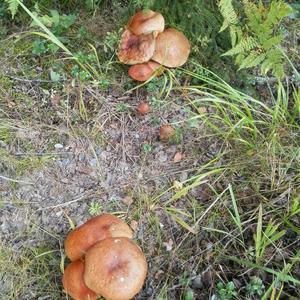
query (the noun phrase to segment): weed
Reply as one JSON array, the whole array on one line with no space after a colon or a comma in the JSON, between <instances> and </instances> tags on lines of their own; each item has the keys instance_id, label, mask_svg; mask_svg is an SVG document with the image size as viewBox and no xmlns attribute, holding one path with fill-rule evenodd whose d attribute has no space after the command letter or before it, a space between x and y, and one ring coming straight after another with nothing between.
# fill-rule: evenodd
<instances>
[{"instance_id":1,"label":"weed","mask_svg":"<svg viewBox=\"0 0 300 300\"><path fill-rule=\"evenodd\" d=\"M116 111L119 112L126 112L130 109L130 105L126 103L117 103L116 106Z\"/></svg>"},{"instance_id":2,"label":"weed","mask_svg":"<svg viewBox=\"0 0 300 300\"><path fill-rule=\"evenodd\" d=\"M255 276L251 278L249 283L248 283L246 287L246 291L248 296L253 296L257 295L258 296L262 296L263 292L265 288L262 280L258 277L255 277Z\"/></svg>"},{"instance_id":3,"label":"weed","mask_svg":"<svg viewBox=\"0 0 300 300\"><path fill-rule=\"evenodd\" d=\"M255 236L254 236L256 252L256 258L257 262L262 258L268 245L272 244L278 240L286 233L284 230L280 231L278 231L278 226L279 228L280 224L276 224L272 221L269 221L265 230L266 231L263 231L262 226L262 207L260 204L259 210L257 227L257 231Z\"/></svg>"},{"instance_id":4,"label":"weed","mask_svg":"<svg viewBox=\"0 0 300 300\"><path fill-rule=\"evenodd\" d=\"M107 32L103 42L103 49L105 53L112 54L116 51L121 35L122 29L119 29L121 30L111 32Z\"/></svg>"},{"instance_id":5,"label":"weed","mask_svg":"<svg viewBox=\"0 0 300 300\"><path fill-rule=\"evenodd\" d=\"M35 18L33 20L30 26L33 27L39 26L36 21L37 17L41 23L52 30L52 32L62 43L66 43L69 41L64 36L66 32L74 23L76 19L76 15L59 15L58 10L51 10L49 15L45 15L39 16L40 12L38 5L36 5L33 14ZM38 38L33 41L32 53L36 55L41 55L49 53L55 54L59 50L60 46L50 40L42 40Z\"/></svg>"},{"instance_id":6,"label":"weed","mask_svg":"<svg viewBox=\"0 0 300 300\"><path fill-rule=\"evenodd\" d=\"M102 209L102 205L97 201L93 201L93 203L92 201L89 207L89 214L92 216L99 215L101 213Z\"/></svg>"},{"instance_id":7,"label":"weed","mask_svg":"<svg viewBox=\"0 0 300 300\"><path fill-rule=\"evenodd\" d=\"M147 143L143 143L142 148L144 153L148 153L152 151L152 148L151 144Z\"/></svg>"},{"instance_id":8,"label":"weed","mask_svg":"<svg viewBox=\"0 0 300 300\"><path fill-rule=\"evenodd\" d=\"M212 296L212 300L229 300L234 298L237 294L237 293L235 290L235 286L233 282L229 282L225 285L224 283L220 282L218 282L216 286L217 289L215 294Z\"/></svg>"}]
</instances>

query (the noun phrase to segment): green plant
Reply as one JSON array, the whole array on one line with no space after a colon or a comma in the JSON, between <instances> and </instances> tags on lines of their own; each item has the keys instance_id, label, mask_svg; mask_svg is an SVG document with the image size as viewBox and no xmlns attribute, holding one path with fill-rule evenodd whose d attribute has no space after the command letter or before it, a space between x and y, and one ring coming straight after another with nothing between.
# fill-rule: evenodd
<instances>
[{"instance_id":1,"label":"green plant","mask_svg":"<svg viewBox=\"0 0 300 300\"><path fill-rule=\"evenodd\" d=\"M111 32L107 32L103 42L103 49L105 53L107 53L111 54L115 52L117 48L118 42L119 42L122 30L121 28L120 30Z\"/></svg>"},{"instance_id":2,"label":"green plant","mask_svg":"<svg viewBox=\"0 0 300 300\"><path fill-rule=\"evenodd\" d=\"M224 53L223 56L236 56L235 62L239 66L239 70L259 66L262 73L267 74L270 70L274 76L281 78L284 76L285 57L283 51L280 47L284 39L284 34L279 32L281 21L292 12L292 8L282 0L272 0L268 6L261 1L256 4L252 1L248 0L242 0L243 14L239 14L234 8L234 4L233 0L221 0L219 3L219 8L224 20L220 30L220 33L229 27L232 49Z\"/></svg>"},{"instance_id":3,"label":"green plant","mask_svg":"<svg viewBox=\"0 0 300 300\"><path fill-rule=\"evenodd\" d=\"M95 201L91 202L91 203L89 207L89 213L92 217L93 216L100 214L101 210L102 210L102 206L98 201Z\"/></svg>"},{"instance_id":4,"label":"green plant","mask_svg":"<svg viewBox=\"0 0 300 300\"><path fill-rule=\"evenodd\" d=\"M18 10L19 5L19 1L17 0L4 0L4 3L5 1L8 5L8 8L11 13L12 17L13 19L16 14Z\"/></svg>"},{"instance_id":5,"label":"green plant","mask_svg":"<svg viewBox=\"0 0 300 300\"><path fill-rule=\"evenodd\" d=\"M237 293L235 290L235 286L233 282L229 282L225 285L224 283L220 282L218 282L216 286L216 295L215 293L212 297L212 300L229 300L234 298L237 294Z\"/></svg>"},{"instance_id":6,"label":"green plant","mask_svg":"<svg viewBox=\"0 0 300 300\"><path fill-rule=\"evenodd\" d=\"M193 290L189 287L191 285L192 281L189 277L187 273L185 271L182 276L181 276L179 280L179 284L183 287L184 291L183 291L181 299L184 300L194 300L194 294Z\"/></svg>"},{"instance_id":7,"label":"green plant","mask_svg":"<svg viewBox=\"0 0 300 300\"><path fill-rule=\"evenodd\" d=\"M71 14L69 15L60 15L57 10L51 10L49 15L45 14L40 16L41 12L37 4L35 6L35 11L32 13L35 17L32 22L30 26L34 27L38 26L36 19L38 18L42 24L51 29L54 35L63 43L67 43L68 39L64 36L66 32L74 23L76 19L76 16ZM44 39L42 40L39 38L33 41L33 48L32 52L36 55L40 55L48 53L55 53L59 50L59 46L50 40Z\"/></svg>"},{"instance_id":8,"label":"green plant","mask_svg":"<svg viewBox=\"0 0 300 300\"><path fill-rule=\"evenodd\" d=\"M263 217L262 205L259 205L259 210L257 228L256 235L255 233L254 237L256 252L256 261L259 262L263 256L268 246L273 244L283 236L287 232L284 230L278 231L278 229L280 225L280 223L276 224L274 221L270 220L267 225L264 231L263 228L262 221L263 223L262 215Z\"/></svg>"},{"instance_id":9,"label":"green plant","mask_svg":"<svg viewBox=\"0 0 300 300\"><path fill-rule=\"evenodd\" d=\"M144 153L148 153L152 151L152 148L151 144L147 143L143 143L142 148Z\"/></svg>"},{"instance_id":10,"label":"green plant","mask_svg":"<svg viewBox=\"0 0 300 300\"><path fill-rule=\"evenodd\" d=\"M264 288L265 288L263 283L261 279L259 277L253 276L255 277L251 277L251 279L249 283L248 283L246 287L246 291L248 296L255 296L253 295L261 296L263 293Z\"/></svg>"},{"instance_id":11,"label":"green plant","mask_svg":"<svg viewBox=\"0 0 300 300\"><path fill-rule=\"evenodd\" d=\"M116 106L116 111L119 112L127 112L129 110L130 106L129 104L125 103L117 103Z\"/></svg>"}]
</instances>

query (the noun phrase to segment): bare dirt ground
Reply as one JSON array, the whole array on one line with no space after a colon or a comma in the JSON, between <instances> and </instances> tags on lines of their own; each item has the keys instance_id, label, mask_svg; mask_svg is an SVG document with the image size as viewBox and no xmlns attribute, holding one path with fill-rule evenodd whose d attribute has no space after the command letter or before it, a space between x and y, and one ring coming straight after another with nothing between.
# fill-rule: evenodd
<instances>
[{"instance_id":1,"label":"bare dirt ground","mask_svg":"<svg viewBox=\"0 0 300 300\"><path fill-rule=\"evenodd\" d=\"M136 111L137 104L141 101L150 101L148 92L132 92L126 95L121 91L100 92L95 89L80 87L86 107L94 106L94 115L87 121L71 121L77 113L79 86L69 90L67 95L55 91L51 94L45 92L39 83L12 81L15 93L21 90L23 95L31 102L31 107L23 103L24 109L20 117L10 90L5 92L6 104L11 118L15 116L10 141L1 141L1 149L8 153L11 159L18 161L29 159L27 167L19 174L16 167L3 160L1 171L1 195L0 232L2 243L17 253L31 248L44 249L59 258L62 253L64 239L70 230L69 218L76 224L81 224L93 214L105 212L115 213L125 219L135 231L135 237L143 243L143 248L149 256L150 274L147 281L146 288L141 294L148 297L155 294L152 287L164 268L154 263L159 256L151 258L151 254L157 251L156 247L162 247L159 254L169 256L176 235L183 233L179 225L167 215L158 203L151 200L175 181L182 182L186 180L195 167L209 159L209 153L214 149L204 140L195 144L196 134L191 128L183 136L181 131L178 142L172 144L160 142L158 136L158 129L161 124L172 122L183 122L188 115L179 96L177 101L165 101L146 116L139 115ZM19 299L54 299L33 285L31 292L20 293ZM149 233L149 225L153 221L153 216L162 233L164 226L172 224L173 231L168 230L160 236ZM5 275L1 279L4 290L10 288L11 275ZM30 159L39 160L38 167L31 167ZM71 101L74 108L64 107L63 101ZM118 111L119 103L128 105L124 111ZM55 274L55 283L60 286L60 274ZM194 194L200 201L201 197L195 188ZM201 149L205 148L205 155L201 156ZM168 199L171 194L166 194L164 199Z\"/></svg>"}]
</instances>

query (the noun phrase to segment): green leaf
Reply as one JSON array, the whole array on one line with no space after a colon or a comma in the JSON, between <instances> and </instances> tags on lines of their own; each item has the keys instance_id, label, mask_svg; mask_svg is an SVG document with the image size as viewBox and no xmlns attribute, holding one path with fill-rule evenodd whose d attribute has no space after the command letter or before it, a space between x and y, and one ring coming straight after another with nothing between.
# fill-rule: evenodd
<instances>
[{"instance_id":1,"label":"green leaf","mask_svg":"<svg viewBox=\"0 0 300 300\"><path fill-rule=\"evenodd\" d=\"M189 288L185 291L184 296L184 300L194 300L194 293L192 289L190 288Z\"/></svg>"},{"instance_id":2,"label":"green leaf","mask_svg":"<svg viewBox=\"0 0 300 300\"><path fill-rule=\"evenodd\" d=\"M240 65L239 70L246 68L249 68L254 67L258 65L265 59L266 55L267 54L263 53L259 54L255 52L251 52L244 60L240 62Z\"/></svg>"},{"instance_id":3,"label":"green leaf","mask_svg":"<svg viewBox=\"0 0 300 300\"><path fill-rule=\"evenodd\" d=\"M51 81L56 82L60 81L61 77L62 76L58 73L52 70L50 72L50 77Z\"/></svg>"},{"instance_id":4,"label":"green leaf","mask_svg":"<svg viewBox=\"0 0 300 300\"><path fill-rule=\"evenodd\" d=\"M60 21L60 17L58 11L56 10L50 10L51 16L52 21L54 26L58 26Z\"/></svg>"},{"instance_id":5,"label":"green leaf","mask_svg":"<svg viewBox=\"0 0 300 300\"><path fill-rule=\"evenodd\" d=\"M11 13L12 17L13 20L15 16L18 10L18 9L20 2L23 2L23 0L6 0L4 1L8 4L8 8Z\"/></svg>"}]
</instances>

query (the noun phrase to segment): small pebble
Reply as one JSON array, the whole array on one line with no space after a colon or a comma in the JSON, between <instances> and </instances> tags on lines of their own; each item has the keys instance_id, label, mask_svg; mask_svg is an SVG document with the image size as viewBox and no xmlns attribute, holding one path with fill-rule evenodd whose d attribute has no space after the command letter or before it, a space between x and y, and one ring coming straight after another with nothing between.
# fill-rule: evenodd
<instances>
[{"instance_id":1,"label":"small pebble","mask_svg":"<svg viewBox=\"0 0 300 300\"><path fill-rule=\"evenodd\" d=\"M54 145L54 148L58 150L58 149L62 149L64 146L62 144L58 143Z\"/></svg>"},{"instance_id":2,"label":"small pebble","mask_svg":"<svg viewBox=\"0 0 300 300\"><path fill-rule=\"evenodd\" d=\"M85 159L85 155L81 153L80 153L78 157L79 161L83 161Z\"/></svg>"},{"instance_id":3,"label":"small pebble","mask_svg":"<svg viewBox=\"0 0 300 300\"><path fill-rule=\"evenodd\" d=\"M61 166L65 166L69 164L70 164L70 159L66 158L67 159L63 159L60 161L59 162Z\"/></svg>"},{"instance_id":4,"label":"small pebble","mask_svg":"<svg viewBox=\"0 0 300 300\"><path fill-rule=\"evenodd\" d=\"M148 297L152 296L152 295L154 291L152 287L148 287L145 291L145 295Z\"/></svg>"},{"instance_id":5,"label":"small pebble","mask_svg":"<svg viewBox=\"0 0 300 300\"><path fill-rule=\"evenodd\" d=\"M96 148L95 151L96 154L99 155L100 155L102 151L101 148Z\"/></svg>"},{"instance_id":6,"label":"small pebble","mask_svg":"<svg viewBox=\"0 0 300 300\"><path fill-rule=\"evenodd\" d=\"M93 158L95 159L91 159L90 161L90 165L93 167L96 167L97 165L97 159Z\"/></svg>"},{"instance_id":7,"label":"small pebble","mask_svg":"<svg viewBox=\"0 0 300 300\"><path fill-rule=\"evenodd\" d=\"M203 287L203 283L201 277L201 275L197 275L192 281L192 287L195 289L202 289Z\"/></svg>"}]
</instances>

